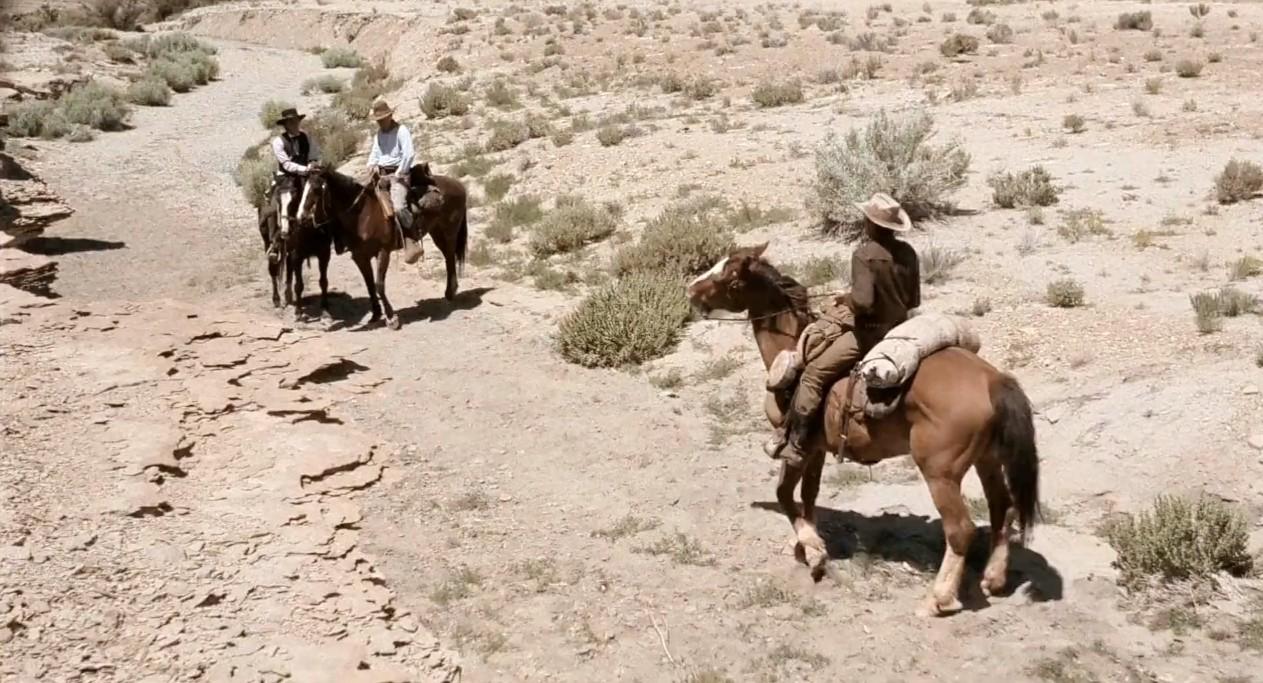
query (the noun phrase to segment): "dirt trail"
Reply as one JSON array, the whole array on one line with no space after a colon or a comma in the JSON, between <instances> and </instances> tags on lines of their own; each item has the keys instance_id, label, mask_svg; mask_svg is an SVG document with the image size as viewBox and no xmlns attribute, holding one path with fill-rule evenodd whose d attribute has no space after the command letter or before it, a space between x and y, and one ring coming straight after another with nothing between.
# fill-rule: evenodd
<instances>
[{"instance_id":1,"label":"dirt trail","mask_svg":"<svg viewBox=\"0 0 1263 683\"><path fill-rule=\"evenodd\" d=\"M144 299L171 296L191 299L243 279L235 270L245 249L253 249L258 236L232 174L245 147L264 137L258 118L259 107L268 99L286 99L308 105L313 101L298 95L302 80L323 71L316 56L293 52L220 42L220 80L173 99L171 107L136 109L130 131L102 136L88 144L38 143L46 151L33 167L77 210L76 216L57 228L68 252L59 256L61 272L59 292L99 299Z\"/></svg>"},{"instance_id":2,"label":"dirt trail","mask_svg":"<svg viewBox=\"0 0 1263 683\"><path fill-rule=\"evenodd\" d=\"M1039 408L1047 503L1058 517L1013 561L1022 588L1009 597L984 600L971 573L968 611L950 620L923 622L912 617L939 560L943 539L923 484L904 462L872 470L830 464L822 496L823 524L841 579L813 586L788 553L789 526L772 504L773 467L758 454L759 369L744 327L694 324L675 360L696 361L685 387L666 395L638 374L581 370L560 362L550 347L562 295L505 284L469 268L456 304L443 303L432 248L421 268L392 268L389 292L405 323L402 331L298 328L345 353L384 384L340 399L338 416L389 447L374 452L382 479L357 497L366 508L357 539L395 593L395 607L412 614L462 652L466 680L670 680L693 670L722 669L735 680L921 680L1028 679L1034 662L1100 680L1196 680L1257 675L1259 656L1202 633L1183 637L1136 623L1118 607L1112 553L1090 528L1112 506L1137 505L1155 492L1213 482L1239 496L1257 494L1253 462L1236 462L1232 469L1182 466L1183 450L1224 445L1250 416L1217 409L1242 388L1213 380L1232 373L1240 361L1223 358L1177 374L1166 366L1145 368L1119 384L1115 353L1072 382L1040 361L1018 373ZM289 96L319 65L307 54L222 44L223 81L177 100L173 109L142 113L137 130L80 146L48 145L41 171L80 211L62 235L126 242L128 248L67 254L60 289L74 300L168 296L272 323L251 217L227 172L244 146L258 138L257 104L268 97ZM1051 318L1045 306L1021 302L979 323L987 352L1032 338L1036 357L1084 319ZM338 319L350 322L365 311L362 284L344 258L331 271ZM706 405L711 400L746 402L716 440ZM932 291L936 308L965 307L974 291L951 284ZM699 363L732 350L737 370L710 374ZM965 227L948 226L935 234L971 244ZM152 258L163 266L151 275L131 268ZM259 357L286 352L262 347Z\"/></svg>"}]
</instances>

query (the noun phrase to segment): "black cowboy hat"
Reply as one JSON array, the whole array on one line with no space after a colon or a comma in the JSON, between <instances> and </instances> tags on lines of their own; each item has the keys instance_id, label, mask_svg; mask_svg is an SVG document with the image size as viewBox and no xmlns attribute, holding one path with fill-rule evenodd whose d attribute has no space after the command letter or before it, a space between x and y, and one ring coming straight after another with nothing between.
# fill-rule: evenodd
<instances>
[{"instance_id":1,"label":"black cowboy hat","mask_svg":"<svg viewBox=\"0 0 1263 683\"><path fill-rule=\"evenodd\" d=\"M286 108L281 113L279 117L275 122L275 125L283 125L287 120L296 119L300 121L304 119L307 115L303 114L299 114L295 108Z\"/></svg>"}]
</instances>

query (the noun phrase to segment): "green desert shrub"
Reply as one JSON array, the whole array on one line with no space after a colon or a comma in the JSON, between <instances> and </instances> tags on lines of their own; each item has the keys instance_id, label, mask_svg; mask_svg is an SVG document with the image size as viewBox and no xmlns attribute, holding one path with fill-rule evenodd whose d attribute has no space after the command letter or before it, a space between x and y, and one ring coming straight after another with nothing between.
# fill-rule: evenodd
<instances>
[{"instance_id":1,"label":"green desert shrub","mask_svg":"<svg viewBox=\"0 0 1263 683\"><path fill-rule=\"evenodd\" d=\"M352 121L344 112L334 109L324 109L305 120L304 127L318 142L323 163L333 167L339 166L352 156L363 145L366 133L362 125Z\"/></svg>"},{"instance_id":2,"label":"green desert shrub","mask_svg":"<svg viewBox=\"0 0 1263 683\"><path fill-rule=\"evenodd\" d=\"M239 163L235 173L235 180L241 189L246 200L255 208L262 206L277 166L275 159L271 153L270 147L266 144L251 147L243 156Z\"/></svg>"},{"instance_id":3,"label":"green desert shrub","mask_svg":"<svg viewBox=\"0 0 1263 683\"><path fill-rule=\"evenodd\" d=\"M358 68L364 65L365 61L355 50L345 47L332 47L323 51L320 55L322 65L326 68Z\"/></svg>"},{"instance_id":4,"label":"green desert shrub","mask_svg":"<svg viewBox=\"0 0 1263 683\"><path fill-rule=\"evenodd\" d=\"M384 67L377 65L366 65L357 70L348 88L334 95L332 102L333 106L342 110L353 120L363 120L367 118L373 101L399 86L399 81L391 77L389 73Z\"/></svg>"},{"instance_id":5,"label":"green desert shrub","mask_svg":"<svg viewBox=\"0 0 1263 683\"><path fill-rule=\"evenodd\" d=\"M499 243L509 243L513 238L513 232L515 228L532 224L540 220L544 215L540 200L536 197L529 195L524 195L495 205L493 217L485 232L487 237Z\"/></svg>"},{"instance_id":6,"label":"green desert shrub","mask_svg":"<svg viewBox=\"0 0 1263 683\"><path fill-rule=\"evenodd\" d=\"M1231 159L1220 173L1215 177L1215 191L1218 202L1222 204L1230 204L1250 199L1263 189L1263 168L1253 162Z\"/></svg>"},{"instance_id":7,"label":"green desert shrub","mask_svg":"<svg viewBox=\"0 0 1263 683\"><path fill-rule=\"evenodd\" d=\"M265 102L261 107L259 116L259 120L262 127L269 130L276 127L276 122L284 109L296 107L293 103L283 100L277 100L273 99Z\"/></svg>"},{"instance_id":8,"label":"green desert shrub","mask_svg":"<svg viewBox=\"0 0 1263 683\"><path fill-rule=\"evenodd\" d=\"M1041 166L1036 165L1029 169L1016 174L1006 172L993 175L987 180L993 191L993 201L1000 208L1010 208L1052 205L1058 201L1059 190L1052 182L1052 176Z\"/></svg>"},{"instance_id":9,"label":"green desert shrub","mask_svg":"<svg viewBox=\"0 0 1263 683\"><path fill-rule=\"evenodd\" d=\"M541 258L556 254L569 252L607 237L614 233L618 223L616 215L604 207L597 207L582 199L574 198L559 202L557 207L536 224L531 234L529 246L534 255Z\"/></svg>"},{"instance_id":10,"label":"green desert shrub","mask_svg":"<svg viewBox=\"0 0 1263 683\"><path fill-rule=\"evenodd\" d=\"M62 95L57 102L57 108L69 123L82 125L102 131L122 130L131 110L124 93L116 88L96 82L89 82L73 88Z\"/></svg>"},{"instance_id":11,"label":"green desert shrub","mask_svg":"<svg viewBox=\"0 0 1263 683\"><path fill-rule=\"evenodd\" d=\"M615 254L614 269L618 275L649 271L663 271L684 275L703 272L731 250L733 246L733 235L726 217L726 205L711 196L685 200L669 206L647 224L637 243L623 247Z\"/></svg>"},{"instance_id":12,"label":"green desert shrub","mask_svg":"<svg viewBox=\"0 0 1263 683\"><path fill-rule=\"evenodd\" d=\"M645 272L632 274L604 286L593 293L561 321L557 337L558 349L563 358L570 362L589 367L618 367L638 364L666 355L678 342L682 326L690 316L690 307L684 295L683 279L677 274L662 272Z\"/></svg>"},{"instance_id":13,"label":"green desert shrub","mask_svg":"<svg viewBox=\"0 0 1263 683\"><path fill-rule=\"evenodd\" d=\"M1142 11L1138 12L1127 12L1119 14L1115 26L1119 30L1129 30L1150 31L1153 27L1152 15L1150 11Z\"/></svg>"},{"instance_id":14,"label":"green desert shrub","mask_svg":"<svg viewBox=\"0 0 1263 683\"><path fill-rule=\"evenodd\" d=\"M1248 525L1243 515L1220 500L1206 496L1193 500L1178 496L1161 495L1156 499L1151 509L1113 522L1105 529L1107 539L1118 555L1116 563L1124 583L1137 585L1152 577L1168 580L1210 577L1219 571L1241 576L1252 568L1252 559L1247 551Z\"/></svg>"},{"instance_id":15,"label":"green desert shrub","mask_svg":"<svg viewBox=\"0 0 1263 683\"><path fill-rule=\"evenodd\" d=\"M784 81L765 80L759 83L751 92L751 98L760 108L771 108L791 104L796 104L804 101L804 93L801 82L796 79Z\"/></svg>"},{"instance_id":16,"label":"green desert shrub","mask_svg":"<svg viewBox=\"0 0 1263 683\"><path fill-rule=\"evenodd\" d=\"M51 129L55 118L60 116L54 102L43 100L31 100L14 104L7 108L8 122L6 130L9 135L16 137L59 137L64 134L64 130L54 135L46 135L44 131Z\"/></svg>"},{"instance_id":17,"label":"green desert shrub","mask_svg":"<svg viewBox=\"0 0 1263 683\"><path fill-rule=\"evenodd\" d=\"M934 130L932 117L924 110L905 117L892 117L883 110L878 112L866 126L852 129L842 136L831 132L816 148L816 179L812 201L827 231L849 237L857 236L862 226L862 216L854 203L867 201L874 193L884 192L893 196L915 220L943 215L953 207L947 196L964 186L971 159L958 139L950 139L938 145L930 143Z\"/></svg>"},{"instance_id":18,"label":"green desert shrub","mask_svg":"<svg viewBox=\"0 0 1263 683\"><path fill-rule=\"evenodd\" d=\"M1046 290L1046 300L1049 305L1060 308L1072 308L1082 306L1085 300L1085 293L1082 285L1072 278L1064 278L1049 283Z\"/></svg>"},{"instance_id":19,"label":"green desert shrub","mask_svg":"<svg viewBox=\"0 0 1263 683\"><path fill-rule=\"evenodd\" d=\"M436 119L452 116L462 116L470 111L470 100L468 96L453 86L437 83L431 83L420 100L420 108L427 118Z\"/></svg>"},{"instance_id":20,"label":"green desert shrub","mask_svg":"<svg viewBox=\"0 0 1263 683\"><path fill-rule=\"evenodd\" d=\"M489 152L498 152L514 148L530 139L530 128L524 121L515 121L501 120L492 122L491 127L491 133L487 141L484 145L484 149Z\"/></svg>"},{"instance_id":21,"label":"green desert shrub","mask_svg":"<svg viewBox=\"0 0 1263 683\"><path fill-rule=\"evenodd\" d=\"M165 81L154 77L146 77L129 84L126 93L127 98L131 103L143 106L165 106L169 104L172 98L172 91Z\"/></svg>"}]
</instances>

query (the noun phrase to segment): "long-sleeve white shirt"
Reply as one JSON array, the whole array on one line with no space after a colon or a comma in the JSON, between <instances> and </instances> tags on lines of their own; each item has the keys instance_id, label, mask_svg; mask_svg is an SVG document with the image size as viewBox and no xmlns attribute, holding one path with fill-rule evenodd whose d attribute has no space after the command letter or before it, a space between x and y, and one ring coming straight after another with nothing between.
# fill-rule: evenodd
<instances>
[{"instance_id":1,"label":"long-sleeve white shirt","mask_svg":"<svg viewBox=\"0 0 1263 683\"><path fill-rule=\"evenodd\" d=\"M411 136L409 130L402 124L397 123L395 127L386 131L379 130L372 138L371 150L367 165L371 169L377 166L390 167L398 167L394 174L398 178L406 178L413 163L415 153Z\"/></svg>"},{"instance_id":2,"label":"long-sleeve white shirt","mask_svg":"<svg viewBox=\"0 0 1263 683\"><path fill-rule=\"evenodd\" d=\"M296 163L286 152L283 139L286 134L282 133L272 140L272 150L280 168L286 172L294 174L305 173L309 167ZM309 150L308 155L308 163L319 161L319 149L314 136L308 135Z\"/></svg>"}]
</instances>

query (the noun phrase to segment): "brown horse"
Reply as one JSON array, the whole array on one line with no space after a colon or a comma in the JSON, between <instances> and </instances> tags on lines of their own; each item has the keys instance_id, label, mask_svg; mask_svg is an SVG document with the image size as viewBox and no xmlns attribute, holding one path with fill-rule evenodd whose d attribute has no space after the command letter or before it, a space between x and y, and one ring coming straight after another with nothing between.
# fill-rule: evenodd
<instances>
[{"instance_id":1,"label":"brown horse","mask_svg":"<svg viewBox=\"0 0 1263 683\"><path fill-rule=\"evenodd\" d=\"M811 567L814 580L822 579L829 556L816 528L815 505L826 455L829 451L866 464L909 453L925 479L942 520L946 541L943 561L921 614L942 615L962 609L958 597L967 551L976 531L961 491L961 481L971 466L977 469L989 505L992 549L980 584L987 595L1002 592L1006 584L1011 526L1016 521L1024 536L1038 518L1038 459L1031 405L1016 380L964 348L950 347L923 358L895 412L879 420L865 418L859 403L846 400L853 380L842 379L830 390L823 426L802 465L794 467L782 462L776 495L795 532L795 555ZM763 361L768 367L782 350L793 349L800 334L812 320L806 289L761 258L767 243L755 247L737 249L687 286L688 300L706 316L712 309L748 313ZM785 411L785 398L769 394L765 407L770 421L778 427ZM794 504L794 490L801 479L802 508Z\"/></svg>"},{"instance_id":2,"label":"brown horse","mask_svg":"<svg viewBox=\"0 0 1263 683\"><path fill-rule=\"evenodd\" d=\"M328 294L328 284L327 271L331 256L331 237L329 233L316 227L310 220L293 220L288 239L281 241L279 215L280 210L278 198L274 195L258 209L259 226L265 250L277 242L279 257L275 260L269 259L268 268L272 289L272 300L274 307L280 308L282 304L278 289L283 271L285 277L284 288L284 305L293 305L295 318L299 319L303 317L301 305L304 286L303 271L304 264L312 257L318 258L319 284L321 290L320 305L322 316L327 314Z\"/></svg>"},{"instance_id":3,"label":"brown horse","mask_svg":"<svg viewBox=\"0 0 1263 683\"><path fill-rule=\"evenodd\" d=\"M323 170L309 176L299 215L301 219L311 216L317 225L328 226L348 249L365 282L371 305L371 322L380 322L384 308L387 326L398 330L401 324L386 295L385 280L389 267L391 252L402 247L398 230L373 192L352 178L332 170ZM445 257L447 272L446 299L452 299L457 291L457 274L464 261L467 242L466 191L462 184L452 178L431 175L426 164L411 169L412 188L409 199L418 202L416 220L421 229L428 232ZM375 279L373 271L373 258L377 259Z\"/></svg>"}]
</instances>

